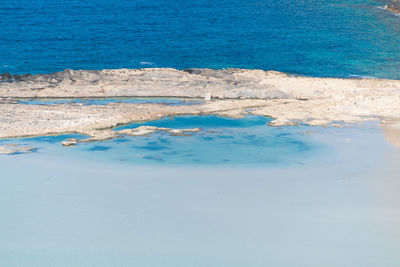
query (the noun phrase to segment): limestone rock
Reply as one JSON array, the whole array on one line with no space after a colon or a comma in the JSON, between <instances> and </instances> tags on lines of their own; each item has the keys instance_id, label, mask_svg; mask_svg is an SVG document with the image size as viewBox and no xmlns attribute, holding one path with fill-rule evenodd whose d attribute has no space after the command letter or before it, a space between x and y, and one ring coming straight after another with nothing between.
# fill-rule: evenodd
<instances>
[{"instance_id":1,"label":"limestone rock","mask_svg":"<svg viewBox=\"0 0 400 267\"><path fill-rule=\"evenodd\" d=\"M174 129L162 127L148 126L141 126L133 129L126 129L118 131L119 134L133 136L140 136L147 135L153 133L157 131L162 131L167 132L173 135L186 135L189 133L198 132L202 130L200 128L186 129Z\"/></svg>"},{"instance_id":2,"label":"limestone rock","mask_svg":"<svg viewBox=\"0 0 400 267\"><path fill-rule=\"evenodd\" d=\"M0 97L0 104L17 104L19 101L15 99L7 97L7 98Z\"/></svg>"},{"instance_id":3,"label":"limestone rock","mask_svg":"<svg viewBox=\"0 0 400 267\"><path fill-rule=\"evenodd\" d=\"M70 138L62 142L62 145L65 146L73 146L77 145L79 141L78 140L73 138Z\"/></svg>"},{"instance_id":4,"label":"limestone rock","mask_svg":"<svg viewBox=\"0 0 400 267\"><path fill-rule=\"evenodd\" d=\"M67 97L83 98L88 97L114 97L118 96L133 97L179 97L217 99L313 99L324 97L333 97L347 93L361 93L372 88L377 92L398 89L400 85L400 81L372 79L348 79L304 77L292 76L281 72L247 69L199 69L179 70L167 68L156 68L152 69L142 69L84 70L75 71L71 70L49 74L25 75L18 75L4 74L0 84L0 97L56 97L60 98ZM398 6L393 2L392 7Z\"/></svg>"},{"instance_id":5,"label":"limestone rock","mask_svg":"<svg viewBox=\"0 0 400 267\"><path fill-rule=\"evenodd\" d=\"M400 81L379 79L349 79L300 77L272 71L237 69L225 69L221 70L205 69L178 70L174 69L119 69L117 70L85 71L66 70L60 73L17 76L13 75L3 75L0 82L0 97L69 97L83 98L88 97L141 96L203 98L207 93L212 92L213 101L204 102L197 105L170 105L151 103L114 103L106 105L88 105L60 104L47 106L41 105L16 105L9 103L2 104L0 110L0 138L46 135L73 132L90 136L78 142L92 142L116 137L121 134L134 135L142 135L161 130L176 135L183 135L189 133L188 129L137 128L136 130L112 131L114 127L125 124L148 121L170 116L217 114L227 116L242 117L247 114L273 117L272 125L290 125L300 123L316 125L329 125L335 122L353 123L376 119L385 119L400 120Z\"/></svg>"},{"instance_id":6,"label":"limestone rock","mask_svg":"<svg viewBox=\"0 0 400 267\"><path fill-rule=\"evenodd\" d=\"M0 146L0 154L7 154L26 153L30 153L36 150L36 148L35 147L27 146L22 146L14 144L6 144L8 145Z\"/></svg>"}]
</instances>

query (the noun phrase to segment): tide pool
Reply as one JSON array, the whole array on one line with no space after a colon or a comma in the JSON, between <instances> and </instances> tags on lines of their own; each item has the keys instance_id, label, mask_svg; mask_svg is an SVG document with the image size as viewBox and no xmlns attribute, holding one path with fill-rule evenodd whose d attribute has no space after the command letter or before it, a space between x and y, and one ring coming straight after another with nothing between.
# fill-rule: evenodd
<instances>
[{"instance_id":1,"label":"tide pool","mask_svg":"<svg viewBox=\"0 0 400 267\"><path fill-rule=\"evenodd\" d=\"M60 157L77 157L83 160L97 160L107 162L117 162L125 164L163 164L192 165L216 165L223 164L245 165L249 164L260 165L302 164L305 158L314 156L323 151L323 147L312 141L309 135L303 134L302 126L296 127L285 127L279 128L268 126L270 118L258 116L247 116L241 119L236 119L210 115L208 116L193 116L169 117L158 120L141 123L135 123L115 128L115 130L134 128L145 125L177 129L188 128L202 128L200 132L184 136L173 136L164 132L158 132L145 136L137 136L133 137L125 136L118 138L99 142L87 143L81 143L75 147L61 147L61 142L68 138L85 139L82 135L70 135L50 136L5 140L0 140L0 145L17 143L38 148L37 154L45 154ZM34 153L28 156L36 157Z\"/></svg>"},{"instance_id":2,"label":"tide pool","mask_svg":"<svg viewBox=\"0 0 400 267\"><path fill-rule=\"evenodd\" d=\"M0 267L178 267L256 267L277 266L338 267L398 267L400 262L400 150L390 143L399 144L399 132L383 132L377 122L345 126L341 128L307 126L271 127L269 117L249 116L238 119L208 115L171 117L119 126L114 130L133 129L145 125L178 129L200 127L202 131L179 137L160 131L143 136L125 136L100 142L80 143L74 147L62 147L62 141L71 138L84 139L88 136L76 134L0 140L0 146L16 144L35 147L32 153L18 153L0 156ZM245 68L283 71L291 74L325 77L400 79L400 17L381 8L391 0L200 0L194 1L172 0L40 0L32 1L2 0L0 4L0 73L25 74L47 73L70 69L151 68L163 67L184 68ZM68 103L84 105L104 105L112 103L158 103L170 105L196 105L202 100L139 98L115 99L20 99L20 105L50 105Z\"/></svg>"}]
</instances>

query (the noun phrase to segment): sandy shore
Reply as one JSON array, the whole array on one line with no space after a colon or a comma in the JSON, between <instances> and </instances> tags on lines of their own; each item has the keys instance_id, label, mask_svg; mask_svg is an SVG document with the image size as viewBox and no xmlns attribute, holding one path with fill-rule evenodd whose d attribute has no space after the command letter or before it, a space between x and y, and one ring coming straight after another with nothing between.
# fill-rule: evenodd
<instances>
[{"instance_id":1,"label":"sandy shore","mask_svg":"<svg viewBox=\"0 0 400 267\"><path fill-rule=\"evenodd\" d=\"M313 125L330 125L337 126L341 123L354 123L377 119L392 126L400 117L400 80L315 78L291 76L280 72L257 70L231 69L222 70L200 69L181 70L169 69L143 69L137 70L119 69L121 70L77 71L68 70L54 74L14 76L5 74L0 77L0 96L2 100L0 111L0 138L42 135L72 132L86 134L97 140L115 137L118 133L109 129L116 126L136 121L152 120L166 116L216 114L234 117L249 114L269 116L275 119L270 124L278 126L302 123ZM146 96L165 97L212 98L202 104L186 106L174 106L162 104L152 104L116 103L100 106L87 106L79 104L39 105L25 105L17 104L16 98L72 97L115 97L117 96L141 97Z\"/></svg>"}]
</instances>

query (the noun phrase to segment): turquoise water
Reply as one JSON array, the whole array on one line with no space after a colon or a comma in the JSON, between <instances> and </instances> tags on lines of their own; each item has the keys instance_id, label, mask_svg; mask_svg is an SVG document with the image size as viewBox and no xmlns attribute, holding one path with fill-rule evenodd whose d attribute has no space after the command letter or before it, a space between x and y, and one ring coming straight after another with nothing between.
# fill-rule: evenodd
<instances>
[{"instance_id":1,"label":"turquoise water","mask_svg":"<svg viewBox=\"0 0 400 267\"><path fill-rule=\"evenodd\" d=\"M308 136L300 133L304 129L297 127L274 128L267 125L271 118L251 116L241 119L235 119L216 116L210 116L194 116L170 117L143 123L135 123L115 128L119 130L145 125L178 129L187 128L201 128L201 131L187 136L173 136L164 132L159 132L144 136L131 137L127 136L100 142L82 143L75 147L61 147L61 142L68 138L82 139L86 136L78 135L69 135L51 136L6 140L0 140L0 145L14 143L38 147L37 153L52 155L56 157L77 158L94 161L115 162L126 164L167 164L190 165L224 165L228 164L243 165L249 164L265 166L288 164L301 164L305 158L314 156L323 149Z\"/></svg>"},{"instance_id":2,"label":"turquoise water","mask_svg":"<svg viewBox=\"0 0 400 267\"><path fill-rule=\"evenodd\" d=\"M306 75L345 77L359 75L400 79L400 18L378 7L387 4L389 0L224 0L217 1L203 0L194 1L172 0L90 0L86 1L70 0L48 0L26 1L5 0L0 2L0 73L45 73L63 70L67 68L83 69L162 67L188 68L197 67L222 68L231 67L269 69Z\"/></svg>"},{"instance_id":3,"label":"turquoise water","mask_svg":"<svg viewBox=\"0 0 400 267\"><path fill-rule=\"evenodd\" d=\"M155 103L173 105L191 105L200 104L203 102L200 100L190 100L170 98L140 98L134 97L136 98L86 98L80 99L76 98L62 99L22 99L18 101L19 104L38 105L49 105L69 103L73 103L87 105L106 105L112 103L134 103L138 104L145 103Z\"/></svg>"},{"instance_id":4,"label":"turquoise water","mask_svg":"<svg viewBox=\"0 0 400 267\"><path fill-rule=\"evenodd\" d=\"M35 153L0 157L0 266L11 267L129 267L133 266L156 267L250 267L282 266L333 267L397 267L400 260L399 220L400 216L399 173L400 150L393 149L384 139L377 125L346 128L306 128L318 131L301 142L330 146L327 152L312 156L289 145L288 140L300 140L299 128L273 128L265 126L261 118L251 118L253 127L242 127L225 122L230 130L239 131L238 136L255 133L262 142L285 140L284 144L276 149L252 146L222 150L218 140L210 141L208 157L215 158L214 153L234 154L260 151L274 153L282 160L282 151L290 150L297 161L305 164L276 164L265 167L222 165L126 164L112 160L102 161L104 155L114 155L114 146L105 142L61 149L60 142L63 137L44 137L34 141L42 147ZM155 134L153 140L163 138L180 144L187 137L168 137ZM136 144L138 138L128 141L120 151L140 152L126 148ZM277 133L286 133L280 138Z\"/></svg>"},{"instance_id":5,"label":"turquoise water","mask_svg":"<svg viewBox=\"0 0 400 267\"><path fill-rule=\"evenodd\" d=\"M213 115L208 115L206 116L188 116L168 117L157 120L145 122L128 124L128 125L117 127L114 130L133 129L143 125L150 126L162 127L178 129L189 128L199 128L199 127L207 129L214 128L220 129L221 128L245 128L257 126L264 126L273 119L268 117L258 116L247 116L242 119L238 119ZM271 127L268 128L272 129Z\"/></svg>"},{"instance_id":6,"label":"turquoise water","mask_svg":"<svg viewBox=\"0 0 400 267\"><path fill-rule=\"evenodd\" d=\"M140 137L125 136L108 141L80 144L75 147L62 147L61 142L68 138L87 138L80 134L1 140L0 145L17 144L34 146L38 149L32 154L0 155L0 266L12 267L167 266L225 267L308 266L317 267L398 266L400 245L399 151L390 147L377 126L336 129L300 126L275 128L267 125L271 118L250 116L240 120L214 116L184 116L122 126L116 129L135 128L142 125L177 128L201 127L203 131L186 136L173 136L162 132ZM5 0L0 2L0 73L48 73L68 68L81 69L159 67L262 68L315 76L400 78L400 18L378 8L389 1L371 0L202 0L194 1L172 0L57 0L17 1ZM27 100L21 104L54 104L72 102L88 105L109 103L115 100L53 100ZM184 104L178 100L162 100L157 103ZM317 133L303 134L311 130Z\"/></svg>"}]
</instances>

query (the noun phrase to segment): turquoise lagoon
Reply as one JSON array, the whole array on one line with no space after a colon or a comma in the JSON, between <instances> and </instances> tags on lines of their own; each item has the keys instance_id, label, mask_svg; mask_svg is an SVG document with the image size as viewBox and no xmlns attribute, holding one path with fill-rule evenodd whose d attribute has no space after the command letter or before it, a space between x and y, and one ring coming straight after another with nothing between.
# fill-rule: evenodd
<instances>
[{"instance_id":1,"label":"turquoise lagoon","mask_svg":"<svg viewBox=\"0 0 400 267\"><path fill-rule=\"evenodd\" d=\"M400 153L385 140L378 125L374 123L338 128L309 127L303 126L275 128L267 125L269 118L253 116L237 119L214 116L195 117L185 116L127 125L120 128L131 128L143 125L151 125L175 128L202 127L202 131L189 136L172 136L162 133L141 137L126 137L102 142L83 144L73 147L61 147L61 141L68 137L85 137L78 135L28 138L16 140L2 140L0 144L17 143L37 146L39 151L28 154L4 155L0 156L0 266L58 267L159 266L173 267L178 266L212 267L231 266L247 267L280 266L374 267L379 266L397 267L399 262L400 237L399 165Z\"/></svg>"},{"instance_id":2,"label":"turquoise lagoon","mask_svg":"<svg viewBox=\"0 0 400 267\"><path fill-rule=\"evenodd\" d=\"M48 154L61 157L78 157L108 161L123 162L137 164L150 164L154 163L165 164L233 164L237 165L250 164L272 165L277 164L287 164L291 163L302 164L304 158L313 156L324 149L320 146L307 135L300 133L307 128L301 126L280 128L268 126L271 118L259 116L247 116L242 119L235 119L210 115L208 116L192 116L168 117L158 120L140 123L135 123L115 128L115 130L134 128L145 125L150 126L164 127L176 129L201 128L200 132L190 134L186 136L172 136L168 133L160 132L154 133L147 136L132 137L126 136L106 141L89 143L82 143L75 147L61 148L61 142L68 138L75 138L82 139L87 137L82 135L68 135L50 136L5 140L0 140L0 144L10 144L14 143L36 147L39 154Z\"/></svg>"}]
</instances>

